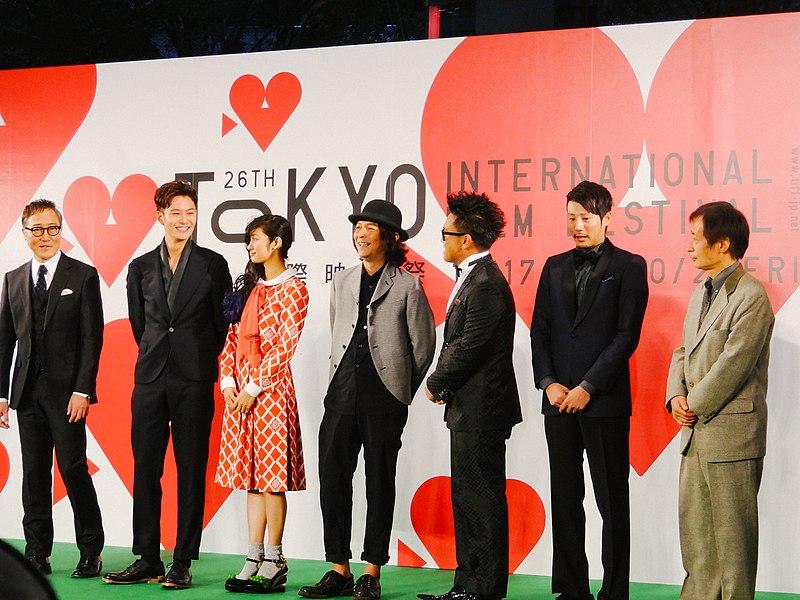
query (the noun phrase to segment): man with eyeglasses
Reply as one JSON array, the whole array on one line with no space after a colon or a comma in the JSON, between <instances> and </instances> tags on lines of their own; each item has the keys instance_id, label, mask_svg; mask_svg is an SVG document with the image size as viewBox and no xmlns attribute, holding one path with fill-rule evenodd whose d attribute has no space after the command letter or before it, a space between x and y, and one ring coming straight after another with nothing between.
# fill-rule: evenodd
<instances>
[{"instance_id":1,"label":"man with eyeglasses","mask_svg":"<svg viewBox=\"0 0 800 600\"><path fill-rule=\"evenodd\" d=\"M433 402L444 406L444 419L450 432L451 498L454 519L457 567L452 590L441 595L417 594L421 600L495 600L505 597L507 591L509 550L505 468L506 444L512 429L522 418L512 358L516 315L514 299L509 285L488 250L500 236L506 223L502 210L484 194L460 192L448 196L448 214L442 232L443 257L456 267L456 281L449 300L444 332L444 342L435 370L427 380L426 395Z\"/></svg>"},{"instance_id":2,"label":"man with eyeglasses","mask_svg":"<svg viewBox=\"0 0 800 600\"><path fill-rule=\"evenodd\" d=\"M22 213L22 234L33 254L33 259L5 275L0 303L0 428L9 429L9 407L17 411L22 463L23 528L26 542L25 555L35 569L44 574L51 574L50 556L53 544L52 495L52 477L53 449L75 517L75 536L81 557L71 577L88 578L100 575L104 534L97 496L87 466L85 421L92 403L96 403L96 380L103 338L104 323L98 273L95 268L67 256L60 251L62 216L52 201L40 199L27 204ZM9 384L15 347L17 356L13 370L13 387Z\"/></svg>"}]
</instances>

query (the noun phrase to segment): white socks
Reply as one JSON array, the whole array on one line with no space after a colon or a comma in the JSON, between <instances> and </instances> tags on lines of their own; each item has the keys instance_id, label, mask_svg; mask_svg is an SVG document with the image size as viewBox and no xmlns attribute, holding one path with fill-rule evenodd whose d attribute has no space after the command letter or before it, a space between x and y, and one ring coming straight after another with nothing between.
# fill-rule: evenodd
<instances>
[{"instance_id":1,"label":"white socks","mask_svg":"<svg viewBox=\"0 0 800 600\"><path fill-rule=\"evenodd\" d=\"M259 563L263 560L264 554L264 543L250 542L249 541L247 558L243 567L239 574L235 575L237 579L245 580L259 572Z\"/></svg>"}]
</instances>

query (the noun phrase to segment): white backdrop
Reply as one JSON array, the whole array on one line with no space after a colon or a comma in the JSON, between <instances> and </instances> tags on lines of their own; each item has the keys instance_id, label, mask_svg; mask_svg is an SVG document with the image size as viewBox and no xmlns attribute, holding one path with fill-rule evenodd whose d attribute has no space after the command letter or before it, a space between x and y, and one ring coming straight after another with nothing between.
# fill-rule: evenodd
<instances>
[{"instance_id":1,"label":"white backdrop","mask_svg":"<svg viewBox=\"0 0 800 600\"><path fill-rule=\"evenodd\" d=\"M796 391L800 386L800 297L798 293L798 144L800 126L790 93L798 78L797 14L243 55L0 72L0 270L8 271L29 258L17 221L23 205L35 197L50 198L65 209L65 250L99 269L107 325L98 403L90 415L90 457L110 545L131 545L129 406L134 349L126 321L125 272L130 259L158 245L161 235L151 202L154 187L181 174L199 181L200 205L197 242L225 254L235 277L246 261L243 244L230 240L261 207L291 218L297 236L289 257L307 281L312 302L293 367L299 396L309 490L291 494L284 548L289 557L323 558L317 491L316 442L328 367L328 283L333 270L356 264L347 216L372 197L390 198L402 209L413 252L413 270L421 273L440 326L453 270L442 260L439 240L446 190L475 184L503 205L510 223L494 254L511 279L519 311L514 361L526 420L515 428L508 447L508 478L522 482L511 510L519 573L549 575L551 556L546 445L531 371L528 326L539 269L546 256L569 248L563 216L564 195L582 175L606 183L618 203L611 224L615 243L645 255L651 270L651 303L634 369L637 393L632 440L632 580L678 584L682 579L677 531L678 454L674 427L663 411L664 375L695 275L683 261L686 216L697 202L732 198L750 219L753 235L749 267L766 282L777 314L770 374L769 447L761 496L761 552L758 589L800 593L800 525L795 510L799 485ZM447 434L439 408L418 397L411 409L400 458L392 563L446 567L452 559L452 540L437 534L431 518L440 505L433 491L449 472ZM212 483L202 550L235 553L245 550L244 494L227 494ZM20 463L16 420L11 431L0 433L0 537L21 538ZM592 577L600 577L600 521L587 483L587 545ZM55 509L57 541L74 540L70 507L57 483ZM353 556L360 556L364 509L361 471L356 478Z\"/></svg>"}]
</instances>

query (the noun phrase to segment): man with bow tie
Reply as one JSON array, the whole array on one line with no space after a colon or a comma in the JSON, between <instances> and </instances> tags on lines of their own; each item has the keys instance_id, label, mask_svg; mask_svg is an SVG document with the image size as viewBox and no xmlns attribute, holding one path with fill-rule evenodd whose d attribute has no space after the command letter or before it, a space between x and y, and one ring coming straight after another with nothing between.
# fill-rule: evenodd
<instances>
[{"instance_id":1,"label":"man with bow tie","mask_svg":"<svg viewBox=\"0 0 800 600\"><path fill-rule=\"evenodd\" d=\"M435 370L427 380L426 395L433 402L444 406L444 418L450 433L451 493L455 530L457 568L452 589L442 595L418 594L421 600L493 600L505 597L507 591L509 550L505 468L506 444L512 429L522 418L512 358L516 314L514 300L508 283L488 251L501 234L506 222L503 211L484 194L460 192L448 196L448 215L441 233L444 259L456 266L457 279L449 299L444 331L444 342Z\"/></svg>"},{"instance_id":2,"label":"man with bow tie","mask_svg":"<svg viewBox=\"0 0 800 600\"><path fill-rule=\"evenodd\" d=\"M531 328L532 359L535 385L543 391L542 408L550 465L553 550L552 590L560 600L585 600L593 598L589 588L585 543L584 482L583 461L584 451L588 459L594 493L603 522L602 543L603 584L597 599L628 599L630 549L629 489L629 437L631 406L629 359L637 347L648 298L646 267L644 258L615 247L605 235L611 218L612 197L606 187L585 180L567 194L566 207L569 232L576 248L549 258L544 265L537 292Z\"/></svg>"},{"instance_id":3,"label":"man with bow tie","mask_svg":"<svg viewBox=\"0 0 800 600\"><path fill-rule=\"evenodd\" d=\"M104 323L98 273L95 268L64 255L61 251L62 216L52 201L39 199L27 204L22 213L22 232L34 258L5 275L0 302L0 428L9 429L8 408L16 409L22 459L23 528L26 542L25 555L35 569L44 574L51 574L50 557L53 544L52 479L53 449L75 517L75 535L81 558L71 576L78 578L98 577L102 566L100 554L104 545L104 533L96 493L87 466L85 421L91 405L96 402L96 380L103 338ZM9 379L16 346L12 386Z\"/></svg>"}]
</instances>

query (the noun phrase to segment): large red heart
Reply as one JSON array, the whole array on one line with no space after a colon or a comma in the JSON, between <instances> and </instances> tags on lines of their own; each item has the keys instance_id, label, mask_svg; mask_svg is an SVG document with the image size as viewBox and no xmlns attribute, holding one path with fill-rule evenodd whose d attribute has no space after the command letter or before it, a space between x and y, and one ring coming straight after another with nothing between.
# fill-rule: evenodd
<instances>
[{"instance_id":1,"label":"large red heart","mask_svg":"<svg viewBox=\"0 0 800 600\"><path fill-rule=\"evenodd\" d=\"M153 200L157 185L146 175L132 174L123 179L114 191L113 198L105 184L95 177L85 176L74 181L66 191L63 205L65 218L71 230L108 286L112 285L154 224L157 214Z\"/></svg>"},{"instance_id":2,"label":"large red heart","mask_svg":"<svg viewBox=\"0 0 800 600\"><path fill-rule=\"evenodd\" d=\"M232 85L229 94L229 99L231 106L245 127L261 149L265 151L282 128L299 103L302 93L302 87L296 76L287 72L282 72L273 76L265 87L260 78L251 74L242 75Z\"/></svg>"},{"instance_id":3,"label":"large red heart","mask_svg":"<svg viewBox=\"0 0 800 600\"><path fill-rule=\"evenodd\" d=\"M131 495L133 494L133 459L130 440L131 422L130 400L134 383L134 369L138 352L128 319L118 319L105 325L103 348L98 376L98 403L92 407L88 424L91 431ZM162 483L163 492L162 503L161 531L162 545L168 549L174 548L177 525L177 475L170 441ZM230 494L230 490L216 485L213 480L219 453L219 442L222 418L221 411L216 410L210 439L209 458L206 479L206 490L204 526L210 521ZM218 407L222 405L221 395L215 390L215 402Z\"/></svg>"},{"instance_id":4,"label":"large red heart","mask_svg":"<svg viewBox=\"0 0 800 600\"><path fill-rule=\"evenodd\" d=\"M800 17L794 14L699 22L690 26L667 53L650 88L645 116L639 86L625 57L604 33L596 29L467 39L449 56L432 85L422 120L421 145L426 176L437 199L444 207L447 191L477 187L499 202L510 221L505 236L491 250L510 280L520 316L529 323L536 287L546 257L569 249L564 211L566 192L583 177L607 185L618 203L625 196L640 160L643 142L653 158L652 207L633 205L613 211L609 234L615 244L643 255L648 262L651 294L640 345L631 363L634 392L630 464L642 476L673 438L678 428L664 409L666 375L672 350L680 343L681 323L697 272L686 257L686 218L699 201L737 198L753 229L746 266L765 282L776 311L797 286L797 258L786 254L795 245L798 201L791 205L793 178L799 178L796 147L800 126L789 98L800 71L791 48L798 50ZM705 184L703 166L695 166L695 152L706 159L713 150L716 164L713 184ZM762 65L775 65L784 74L779 79ZM677 156L685 161L680 182Z\"/></svg>"},{"instance_id":5,"label":"large red heart","mask_svg":"<svg viewBox=\"0 0 800 600\"><path fill-rule=\"evenodd\" d=\"M6 486L10 472L10 463L9 456L4 444L0 441L0 494Z\"/></svg>"},{"instance_id":6,"label":"large red heart","mask_svg":"<svg viewBox=\"0 0 800 600\"><path fill-rule=\"evenodd\" d=\"M31 199L83 121L93 102L96 86L96 70L93 64L69 67L0 71L0 207L0 239L5 236L13 222L20 218L21 210Z\"/></svg>"},{"instance_id":7,"label":"large red heart","mask_svg":"<svg viewBox=\"0 0 800 600\"><path fill-rule=\"evenodd\" d=\"M410 509L412 526L439 569L455 569L457 565L455 550L454 526L451 499L451 478L444 475L426 480L415 492ZM545 527L545 508L539 496L527 483L513 479L507 479L506 492L509 515L509 572L513 573L539 541ZM410 550L409 546L398 540L398 566L421 566L419 557Z\"/></svg>"}]
</instances>

